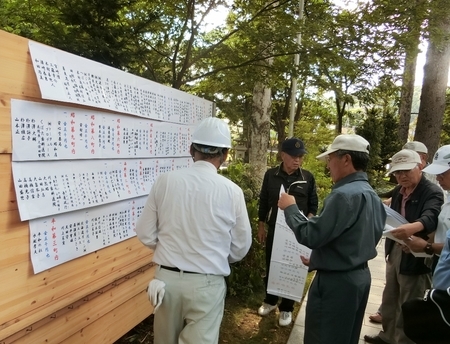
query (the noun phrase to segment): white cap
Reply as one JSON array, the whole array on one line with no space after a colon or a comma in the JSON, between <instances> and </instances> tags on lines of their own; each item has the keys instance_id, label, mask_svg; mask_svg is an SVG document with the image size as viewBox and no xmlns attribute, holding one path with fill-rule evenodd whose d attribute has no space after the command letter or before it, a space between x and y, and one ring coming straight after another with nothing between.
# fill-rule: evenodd
<instances>
[{"instance_id":1,"label":"white cap","mask_svg":"<svg viewBox=\"0 0 450 344\"><path fill-rule=\"evenodd\" d=\"M226 122L220 119L213 117L209 117L202 120L195 129L192 138L192 143L196 143L202 145L213 147L227 148L231 148L231 137L229 128Z\"/></svg>"},{"instance_id":2,"label":"white cap","mask_svg":"<svg viewBox=\"0 0 450 344\"><path fill-rule=\"evenodd\" d=\"M424 172L437 175L445 172L450 169L450 145L445 145L438 149L435 154L433 160L433 162L425 168L423 170Z\"/></svg>"},{"instance_id":3,"label":"white cap","mask_svg":"<svg viewBox=\"0 0 450 344\"><path fill-rule=\"evenodd\" d=\"M419 154L415 151L407 149L403 149L394 155L391 160L391 166L388 172L389 173L402 170L404 171L408 171L416 167L421 161Z\"/></svg>"},{"instance_id":4,"label":"white cap","mask_svg":"<svg viewBox=\"0 0 450 344\"><path fill-rule=\"evenodd\" d=\"M363 152L369 154L369 149L370 145L368 141L362 137L358 135L350 134L344 134L342 135L338 135L330 146L328 146L327 151L315 157L320 160L323 159L330 154L339 150L345 150L350 151Z\"/></svg>"},{"instance_id":5,"label":"white cap","mask_svg":"<svg viewBox=\"0 0 450 344\"><path fill-rule=\"evenodd\" d=\"M416 141L412 141L405 143L405 145L401 148L403 149L407 149L415 151L419 153L423 153L428 154L428 150L426 146L422 142Z\"/></svg>"}]
</instances>

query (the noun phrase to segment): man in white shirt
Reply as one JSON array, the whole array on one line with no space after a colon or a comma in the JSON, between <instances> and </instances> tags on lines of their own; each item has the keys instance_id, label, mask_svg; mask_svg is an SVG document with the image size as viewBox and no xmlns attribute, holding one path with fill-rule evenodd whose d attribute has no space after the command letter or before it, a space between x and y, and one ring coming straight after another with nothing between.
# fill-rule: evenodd
<instances>
[{"instance_id":1,"label":"man in white shirt","mask_svg":"<svg viewBox=\"0 0 450 344\"><path fill-rule=\"evenodd\" d=\"M217 343L223 314L226 285L224 277L230 274L229 264L243 259L251 245L251 229L243 193L237 185L217 173L218 168L226 160L231 141L229 129L226 123L216 118L207 118L200 123L194 132L190 152L194 162L192 167L163 174L157 178L151 190L143 212L137 223L136 230L138 238L148 247L155 250L153 262L159 264L155 277L165 283L165 294L154 320L154 344L203 343Z\"/></svg>"}]
</instances>

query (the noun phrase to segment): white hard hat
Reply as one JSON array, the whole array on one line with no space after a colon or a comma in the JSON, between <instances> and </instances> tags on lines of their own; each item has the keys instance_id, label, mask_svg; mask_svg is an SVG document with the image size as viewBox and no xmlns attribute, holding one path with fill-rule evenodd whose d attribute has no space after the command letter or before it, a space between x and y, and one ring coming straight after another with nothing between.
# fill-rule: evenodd
<instances>
[{"instance_id":1,"label":"white hard hat","mask_svg":"<svg viewBox=\"0 0 450 344\"><path fill-rule=\"evenodd\" d=\"M231 137L230 132L228 126L224 121L214 117L209 117L204 119L199 123L194 132L192 138L192 143L195 143L207 146L214 147L227 148L231 148Z\"/></svg>"}]
</instances>

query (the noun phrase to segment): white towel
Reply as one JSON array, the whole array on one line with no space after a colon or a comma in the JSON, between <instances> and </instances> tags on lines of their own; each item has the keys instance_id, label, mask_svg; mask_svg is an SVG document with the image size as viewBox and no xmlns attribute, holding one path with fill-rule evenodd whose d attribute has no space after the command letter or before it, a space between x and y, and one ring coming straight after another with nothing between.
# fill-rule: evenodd
<instances>
[{"instance_id":1,"label":"white towel","mask_svg":"<svg viewBox=\"0 0 450 344\"><path fill-rule=\"evenodd\" d=\"M161 304L165 293L165 284L162 280L154 279L149 282L149 284L147 290L148 296L151 303L154 308L153 314L154 312L155 314L157 310Z\"/></svg>"}]
</instances>

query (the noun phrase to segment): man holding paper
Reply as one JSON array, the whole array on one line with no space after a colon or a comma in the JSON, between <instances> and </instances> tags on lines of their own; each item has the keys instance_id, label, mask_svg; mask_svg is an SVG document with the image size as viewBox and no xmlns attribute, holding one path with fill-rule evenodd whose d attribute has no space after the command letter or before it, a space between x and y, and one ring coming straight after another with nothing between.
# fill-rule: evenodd
<instances>
[{"instance_id":1,"label":"man holding paper","mask_svg":"<svg viewBox=\"0 0 450 344\"><path fill-rule=\"evenodd\" d=\"M440 303L441 309L437 308L435 304L431 302L427 302L422 299L412 299L402 304L402 310L404 322L404 330L407 336L416 343L421 344L429 343L438 344L449 343L450 333L450 326L448 325L450 309L448 303ZM421 238L414 236L406 242L410 249L417 252L424 252L440 256L435 270L433 274L432 284L433 288L440 290L445 290L450 287L450 203L448 202L443 205L439 215L437 228L433 239L425 240ZM433 163L423 170L435 176L440 186L445 190L450 190L450 145L445 145L438 149L434 156ZM444 321L443 316L448 315ZM427 298L431 298L430 293Z\"/></svg>"},{"instance_id":2,"label":"man holding paper","mask_svg":"<svg viewBox=\"0 0 450 344\"><path fill-rule=\"evenodd\" d=\"M320 216L315 216L306 222L295 205L295 199L286 193L281 194L278 206L284 211L286 222L294 233L298 242L312 249L308 269L317 271L309 290L306 310L304 344L330 344L339 343L358 344L365 310L370 290L371 276L367 261L377 256L376 246L381 237L386 218L386 214L381 201L369 184L365 171L369 160L369 143L360 135L338 135L325 153L316 157L327 162L327 166L334 184L332 191L325 200Z\"/></svg>"},{"instance_id":3,"label":"man holding paper","mask_svg":"<svg viewBox=\"0 0 450 344\"><path fill-rule=\"evenodd\" d=\"M279 198L280 189L282 185L288 193L294 195L297 206L306 216L310 217L316 214L318 207L318 196L317 196L315 179L312 173L302 168L303 159L305 154L307 153L303 141L297 138L289 138L282 143L282 148L281 157L282 161L281 165L266 171L261 189L259 203L258 215L259 219L258 224L258 239L260 243L265 243L266 265L266 274L264 281L267 290L270 268L270 264L274 239L277 213L278 209L277 203ZM288 326L292 321L292 313L294 306L294 300L282 298L281 302L278 307L280 312L279 323L280 326ZM276 309L280 297L266 292L265 298L258 310L258 315L265 316Z\"/></svg>"},{"instance_id":4,"label":"man holding paper","mask_svg":"<svg viewBox=\"0 0 450 344\"><path fill-rule=\"evenodd\" d=\"M417 152L404 148L393 156L389 172L395 176L399 185L394 189L392 199L391 208L403 216L410 223L402 224L390 233L396 238L408 242L414 235L425 239L435 231L438 220L438 216L443 200L443 194L440 187L426 179L419 166L421 159ZM382 298L382 329L377 336L364 336L365 342L380 344L386 343L395 344L415 343L405 336L403 329L403 320L401 312L401 305L409 299L422 296L424 290L431 286L430 268L424 262L424 257L415 257L410 251L408 247L386 237L385 252L387 258L386 273L386 283Z\"/></svg>"}]
</instances>

